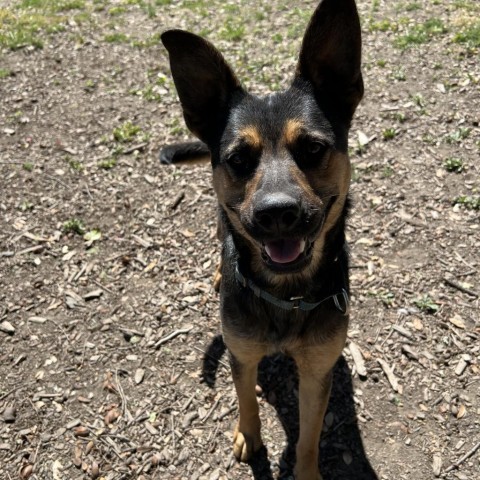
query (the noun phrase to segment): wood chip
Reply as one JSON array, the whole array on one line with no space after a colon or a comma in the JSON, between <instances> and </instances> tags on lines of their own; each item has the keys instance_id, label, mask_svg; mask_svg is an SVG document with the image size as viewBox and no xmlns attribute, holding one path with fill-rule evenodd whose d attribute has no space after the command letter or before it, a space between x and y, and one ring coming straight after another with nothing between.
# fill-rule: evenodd
<instances>
[{"instance_id":1,"label":"wood chip","mask_svg":"<svg viewBox=\"0 0 480 480\"><path fill-rule=\"evenodd\" d=\"M182 426L184 429L190 426L193 420L199 417L198 412L194 411L185 415L183 420L182 422Z\"/></svg>"},{"instance_id":2,"label":"wood chip","mask_svg":"<svg viewBox=\"0 0 480 480\"><path fill-rule=\"evenodd\" d=\"M350 342L349 347L350 352L352 356L357 372L360 377L366 377L367 375L367 371L366 369L364 360L360 349L354 342Z\"/></svg>"},{"instance_id":3,"label":"wood chip","mask_svg":"<svg viewBox=\"0 0 480 480\"><path fill-rule=\"evenodd\" d=\"M380 365L386 376L392 388L395 392L402 393L403 390L401 385L399 383L397 378L394 374L393 371L387 363L382 359L377 359L377 361Z\"/></svg>"},{"instance_id":4,"label":"wood chip","mask_svg":"<svg viewBox=\"0 0 480 480\"><path fill-rule=\"evenodd\" d=\"M138 369L137 369L134 376L134 380L137 385L141 383L142 383L143 380L145 375L145 370L140 368Z\"/></svg>"},{"instance_id":5,"label":"wood chip","mask_svg":"<svg viewBox=\"0 0 480 480\"><path fill-rule=\"evenodd\" d=\"M439 477L441 473L442 465L442 458L440 454L434 454L433 457L432 467L433 473L435 477Z\"/></svg>"},{"instance_id":6,"label":"wood chip","mask_svg":"<svg viewBox=\"0 0 480 480\"><path fill-rule=\"evenodd\" d=\"M48 319L45 317L44 317L33 316L28 318L28 321L33 323L42 324L46 323Z\"/></svg>"},{"instance_id":7,"label":"wood chip","mask_svg":"<svg viewBox=\"0 0 480 480\"><path fill-rule=\"evenodd\" d=\"M84 300L77 293L72 290L66 290L65 293L65 300L68 308L73 309L80 307L84 307Z\"/></svg>"},{"instance_id":8,"label":"wood chip","mask_svg":"<svg viewBox=\"0 0 480 480\"><path fill-rule=\"evenodd\" d=\"M149 422L147 420L144 424L146 429L150 434L154 436L158 436L160 432Z\"/></svg>"},{"instance_id":9,"label":"wood chip","mask_svg":"<svg viewBox=\"0 0 480 480\"><path fill-rule=\"evenodd\" d=\"M81 420L79 419L75 419L71 421L66 425L65 426L66 429L69 430L75 427L80 425L81 424Z\"/></svg>"},{"instance_id":10,"label":"wood chip","mask_svg":"<svg viewBox=\"0 0 480 480\"><path fill-rule=\"evenodd\" d=\"M411 332L407 329L398 325L394 325L393 327L392 325L392 329L397 332L409 339L413 339L414 338Z\"/></svg>"},{"instance_id":11,"label":"wood chip","mask_svg":"<svg viewBox=\"0 0 480 480\"><path fill-rule=\"evenodd\" d=\"M89 301L101 297L103 294L104 293L102 289L96 289L84 295L83 298L85 301Z\"/></svg>"},{"instance_id":12,"label":"wood chip","mask_svg":"<svg viewBox=\"0 0 480 480\"><path fill-rule=\"evenodd\" d=\"M468 365L470 361L470 357L466 355L462 355L462 356L458 362L456 367L455 369L455 373L457 376L461 376L464 372Z\"/></svg>"},{"instance_id":13,"label":"wood chip","mask_svg":"<svg viewBox=\"0 0 480 480\"><path fill-rule=\"evenodd\" d=\"M402 352L403 352L409 357L414 359L418 361L419 357L419 354L412 349L409 345L403 344L401 348L402 348Z\"/></svg>"}]
</instances>

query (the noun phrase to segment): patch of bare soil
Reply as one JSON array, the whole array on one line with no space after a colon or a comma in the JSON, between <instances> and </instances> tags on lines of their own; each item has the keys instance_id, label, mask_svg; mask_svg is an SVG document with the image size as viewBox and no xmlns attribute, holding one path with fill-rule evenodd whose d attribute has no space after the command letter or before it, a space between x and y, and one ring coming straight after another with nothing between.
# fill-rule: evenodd
<instances>
[{"instance_id":1,"label":"patch of bare soil","mask_svg":"<svg viewBox=\"0 0 480 480\"><path fill-rule=\"evenodd\" d=\"M249 87L258 94L286 85L293 71L302 33L316 2L309 1L293 7L290 2L94 1L78 2L77 9L63 11L62 31L52 34L42 27L36 34L44 40L41 50L27 43L14 51L3 45L0 62L0 479L255 479L291 478L298 406L294 365L282 356L264 360L259 377L261 413L265 448L251 465L237 465L232 456L232 430L237 414L236 399L220 334L217 297L210 282L218 260L214 195L207 165L162 167L157 158L162 144L187 138L164 52L156 34L171 26L206 33L224 52ZM335 373L335 384L321 442L321 469L326 479L476 479L480 470L480 239L479 204L480 102L478 46L457 37L478 19L478 4L469 1L367 2L358 1L363 24L366 95L351 130L353 210L348 229L352 258L352 319L347 347ZM0 20L19 14L18 3L5 1L0 9Z\"/></svg>"}]
</instances>

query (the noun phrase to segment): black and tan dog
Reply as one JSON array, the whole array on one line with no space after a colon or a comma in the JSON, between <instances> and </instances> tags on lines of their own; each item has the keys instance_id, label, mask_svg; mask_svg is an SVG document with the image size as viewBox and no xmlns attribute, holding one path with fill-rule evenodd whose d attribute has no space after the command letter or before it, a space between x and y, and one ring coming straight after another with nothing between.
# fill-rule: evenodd
<instances>
[{"instance_id":1,"label":"black and tan dog","mask_svg":"<svg viewBox=\"0 0 480 480\"><path fill-rule=\"evenodd\" d=\"M299 439L296 445L296 480L317 480L321 478L318 468L319 438L331 388L332 369L344 347L348 321L348 261L344 231L349 202L350 165L347 152L347 137L352 116L363 94L361 69L361 35L358 15L354 0L323 0L316 9L305 34L293 82L286 91L259 98L246 92L225 60L212 44L188 32L170 29L161 36L169 53L172 74L181 102L187 126L203 143L170 147L162 153L164 162L210 152L214 187L219 203L219 228L222 244L221 314L224 340L230 353L232 373L239 400L239 420L234 435L234 455L245 462L262 446L258 405L255 393L258 363L265 355L282 352L294 358L299 373Z\"/></svg>"}]
</instances>

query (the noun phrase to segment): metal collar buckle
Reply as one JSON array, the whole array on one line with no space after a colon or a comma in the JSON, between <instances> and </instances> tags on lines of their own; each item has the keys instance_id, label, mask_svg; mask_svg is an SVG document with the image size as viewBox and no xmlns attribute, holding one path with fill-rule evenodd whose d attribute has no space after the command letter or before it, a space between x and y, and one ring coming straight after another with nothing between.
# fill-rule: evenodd
<instances>
[{"instance_id":1,"label":"metal collar buckle","mask_svg":"<svg viewBox=\"0 0 480 480\"><path fill-rule=\"evenodd\" d=\"M292 309L299 309L300 307L300 303L303 299L305 297L301 296L297 296L295 297L291 297L290 300L292 303Z\"/></svg>"}]
</instances>

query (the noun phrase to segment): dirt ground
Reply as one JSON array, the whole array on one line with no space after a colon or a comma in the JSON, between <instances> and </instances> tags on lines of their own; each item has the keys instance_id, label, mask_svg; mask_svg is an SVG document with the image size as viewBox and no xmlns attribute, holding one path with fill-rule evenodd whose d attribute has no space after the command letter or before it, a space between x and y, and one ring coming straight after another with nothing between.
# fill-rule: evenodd
<instances>
[{"instance_id":1,"label":"dirt ground","mask_svg":"<svg viewBox=\"0 0 480 480\"><path fill-rule=\"evenodd\" d=\"M188 138L158 34L169 27L184 28L209 37L224 53L249 89L258 94L284 87L291 78L303 31L316 2L171 0L1 0L0 11L0 479L256 479L291 478L298 409L295 368L287 358L265 358L259 375L261 413L265 448L250 465L238 465L232 454L232 429L238 412L220 332L217 297L211 281L220 254L215 235L215 202L208 165L163 167L157 159L162 145ZM480 221L480 6L477 0L397 2L359 0L364 42L365 98L351 127L350 148L354 171L351 190L355 205L347 228L352 257L352 310L348 344L335 372L335 383L321 442L321 470L326 480L478 479L480 475Z\"/></svg>"}]
</instances>

